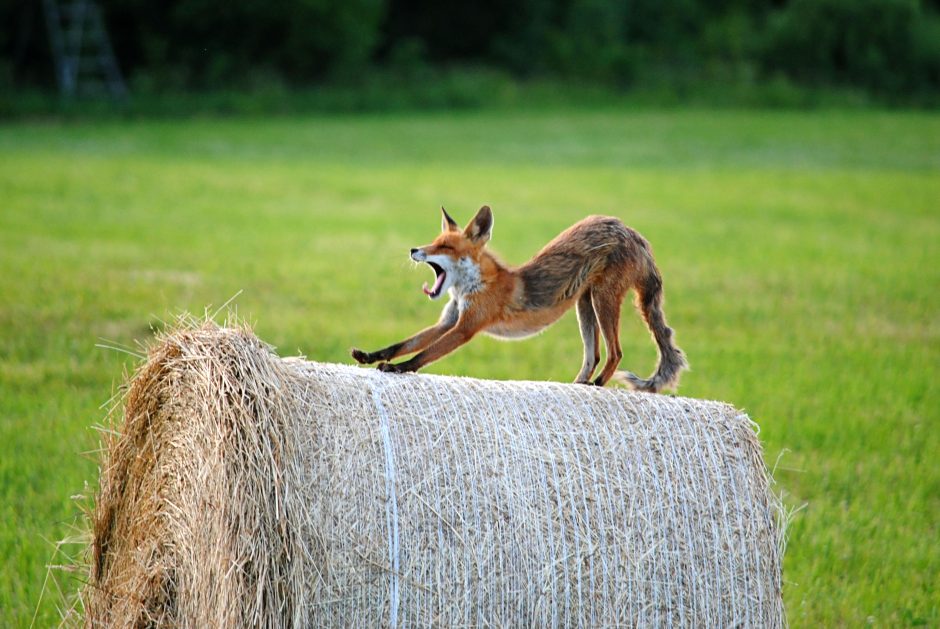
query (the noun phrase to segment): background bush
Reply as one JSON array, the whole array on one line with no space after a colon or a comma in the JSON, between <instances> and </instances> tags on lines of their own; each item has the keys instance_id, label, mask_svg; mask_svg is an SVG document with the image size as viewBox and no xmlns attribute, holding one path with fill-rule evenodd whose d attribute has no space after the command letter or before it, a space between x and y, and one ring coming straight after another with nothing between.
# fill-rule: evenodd
<instances>
[{"instance_id":1,"label":"background bush","mask_svg":"<svg viewBox=\"0 0 940 629\"><path fill-rule=\"evenodd\" d=\"M940 34L936 15L924 12L920 4L914 0L793 0L781 11L773 15L768 30L767 44L761 53L761 65L768 72L779 71L799 82L822 84L854 85L880 93L897 94L912 90L935 89L940 59L936 37Z\"/></svg>"},{"instance_id":2,"label":"background bush","mask_svg":"<svg viewBox=\"0 0 940 629\"><path fill-rule=\"evenodd\" d=\"M710 83L767 84L783 81L802 86L857 89L884 99L900 101L936 97L940 81L940 0L543 0L448 2L425 0L277 0L180 0L157 3L141 0L101 0L120 65L137 91L293 88L330 84L355 84L377 70L416 79L458 67L486 68L520 79L574 80L619 88L669 86ZM0 19L14 27L0 33L0 84L17 88L53 88L53 73L40 2L15 0L0 5Z\"/></svg>"}]
</instances>

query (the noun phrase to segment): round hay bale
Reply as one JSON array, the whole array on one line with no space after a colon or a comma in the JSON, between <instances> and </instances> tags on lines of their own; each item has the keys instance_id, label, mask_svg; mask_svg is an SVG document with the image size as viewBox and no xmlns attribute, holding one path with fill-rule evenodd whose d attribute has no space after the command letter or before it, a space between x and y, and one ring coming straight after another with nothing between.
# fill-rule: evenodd
<instances>
[{"instance_id":1,"label":"round hay bale","mask_svg":"<svg viewBox=\"0 0 940 629\"><path fill-rule=\"evenodd\" d=\"M81 594L87 626L259 627L478 626L554 627L707 626L785 626L781 589L783 521L751 420L727 404L560 383L491 381L429 375L387 375L371 369L279 358L249 331L206 324L165 336L131 380L123 405L124 421L105 445L93 523L90 578Z\"/></svg>"}]
</instances>

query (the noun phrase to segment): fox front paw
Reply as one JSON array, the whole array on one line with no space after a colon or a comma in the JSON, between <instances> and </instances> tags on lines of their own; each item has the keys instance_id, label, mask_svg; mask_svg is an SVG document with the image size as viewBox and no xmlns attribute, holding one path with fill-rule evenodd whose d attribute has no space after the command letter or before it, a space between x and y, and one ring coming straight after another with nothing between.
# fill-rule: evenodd
<instances>
[{"instance_id":1,"label":"fox front paw","mask_svg":"<svg viewBox=\"0 0 940 629\"><path fill-rule=\"evenodd\" d=\"M401 363L395 364L387 362L382 362L377 367L378 370L386 373L405 373L413 371L413 368L409 368L406 363Z\"/></svg>"},{"instance_id":2,"label":"fox front paw","mask_svg":"<svg viewBox=\"0 0 940 629\"><path fill-rule=\"evenodd\" d=\"M368 353L358 349L353 348L351 352L351 356L360 364L370 364L376 361L375 357L372 353Z\"/></svg>"}]
</instances>

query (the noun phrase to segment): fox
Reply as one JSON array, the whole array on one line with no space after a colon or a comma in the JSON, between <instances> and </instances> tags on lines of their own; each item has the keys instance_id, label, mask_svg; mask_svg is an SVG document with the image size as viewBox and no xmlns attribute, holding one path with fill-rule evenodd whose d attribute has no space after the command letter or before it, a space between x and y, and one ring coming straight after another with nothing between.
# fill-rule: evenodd
<instances>
[{"instance_id":1,"label":"fox","mask_svg":"<svg viewBox=\"0 0 940 629\"><path fill-rule=\"evenodd\" d=\"M481 333L503 340L523 339L540 333L557 321L570 307L575 307L584 349L583 362L574 382L604 387L612 378L637 390L654 393L677 387L681 372L689 367L684 353L676 344L663 311L663 282L647 240L616 217L593 215L579 221L554 238L529 261L518 267L507 266L485 247L492 237L494 221L492 209L484 204L463 230L442 206L441 233L428 245L412 248L409 255L415 263L426 263L436 275L432 287L425 282L422 289L431 301L450 295L437 323L404 340L370 353L354 348L350 355L360 364L376 364L380 371L392 373L414 372L447 355ZM658 365L650 378L641 378L631 372L617 372L622 356L619 334L620 311L627 291L634 289L636 306L650 331L658 351ZM600 359L600 336L606 344L606 362L594 378ZM410 359L396 363L390 361L414 353Z\"/></svg>"}]
</instances>

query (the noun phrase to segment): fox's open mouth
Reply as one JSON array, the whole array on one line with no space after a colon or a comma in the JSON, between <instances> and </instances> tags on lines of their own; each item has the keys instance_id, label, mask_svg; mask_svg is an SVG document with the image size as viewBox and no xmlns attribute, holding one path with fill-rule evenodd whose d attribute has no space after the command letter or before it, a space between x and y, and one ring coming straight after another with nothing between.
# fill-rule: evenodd
<instances>
[{"instance_id":1,"label":"fox's open mouth","mask_svg":"<svg viewBox=\"0 0 940 629\"><path fill-rule=\"evenodd\" d=\"M427 263L434 271L436 275L436 280L433 287L429 289L426 281L422 288L423 292L432 299L437 298L440 294L446 277L446 273L442 267L433 262L428 261Z\"/></svg>"}]
</instances>

